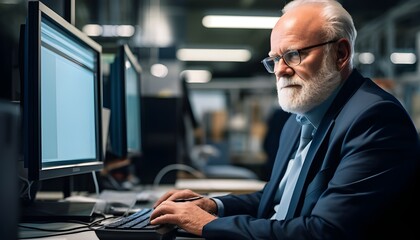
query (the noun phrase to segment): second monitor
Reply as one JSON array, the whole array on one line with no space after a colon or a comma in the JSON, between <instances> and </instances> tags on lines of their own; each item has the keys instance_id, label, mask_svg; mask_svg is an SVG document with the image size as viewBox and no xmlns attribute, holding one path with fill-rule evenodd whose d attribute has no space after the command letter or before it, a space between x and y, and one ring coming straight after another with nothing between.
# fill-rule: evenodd
<instances>
[{"instance_id":1,"label":"second monitor","mask_svg":"<svg viewBox=\"0 0 420 240\"><path fill-rule=\"evenodd\" d=\"M132 156L141 154L142 150L141 125L141 68L128 45L121 45L118 49L115 59L111 66L109 79L105 83L104 102L104 106L111 110L109 130L109 142L107 150L112 155L117 158L127 158Z\"/></svg>"},{"instance_id":2,"label":"second monitor","mask_svg":"<svg viewBox=\"0 0 420 240\"><path fill-rule=\"evenodd\" d=\"M118 46L114 60L110 66L110 73L108 78L104 80L104 107L110 109L110 115L108 136L105 159L105 167L103 173L102 187L108 189L124 190L132 187L132 185L137 183L137 179L131 171L132 158L141 156L143 152L142 141L141 114L142 108L141 85L141 76L142 70L135 56L127 44Z\"/></svg>"}]
</instances>

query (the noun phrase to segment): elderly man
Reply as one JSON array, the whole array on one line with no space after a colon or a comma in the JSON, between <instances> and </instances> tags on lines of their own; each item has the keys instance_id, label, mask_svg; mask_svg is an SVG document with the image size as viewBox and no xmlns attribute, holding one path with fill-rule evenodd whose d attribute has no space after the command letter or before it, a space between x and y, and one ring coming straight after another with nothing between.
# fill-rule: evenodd
<instances>
[{"instance_id":1,"label":"elderly man","mask_svg":"<svg viewBox=\"0 0 420 240\"><path fill-rule=\"evenodd\" d=\"M193 201L180 203L172 200L199 196L190 190L176 190L168 192L157 201L151 219L152 224L174 223L188 232L210 239L369 239L385 237L403 239L409 239L414 223L408 216L419 203L415 203L413 195L418 186L420 144L418 135L411 119L399 101L354 69L352 62L356 32L351 15L335 0L294 0L285 6L283 14L271 32L271 49L267 58L262 61L268 72L273 73L277 80L278 101L283 110L292 113L281 133L280 144L270 180L262 190L251 194L231 195L214 198L201 198Z\"/></svg>"}]
</instances>

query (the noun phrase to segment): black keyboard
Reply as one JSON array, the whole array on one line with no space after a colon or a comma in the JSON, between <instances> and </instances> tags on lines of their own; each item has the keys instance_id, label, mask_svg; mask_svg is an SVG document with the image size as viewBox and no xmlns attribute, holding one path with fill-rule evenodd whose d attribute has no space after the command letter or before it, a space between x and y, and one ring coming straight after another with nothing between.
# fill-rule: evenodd
<instances>
[{"instance_id":1,"label":"black keyboard","mask_svg":"<svg viewBox=\"0 0 420 240\"><path fill-rule=\"evenodd\" d=\"M135 213L125 217L118 218L111 222L106 223L105 225L99 228L95 229L95 233L100 240L132 239L159 240L166 240L175 239L176 235L176 226L168 225L151 225L149 222L150 216L153 210L152 208L144 208Z\"/></svg>"}]
</instances>

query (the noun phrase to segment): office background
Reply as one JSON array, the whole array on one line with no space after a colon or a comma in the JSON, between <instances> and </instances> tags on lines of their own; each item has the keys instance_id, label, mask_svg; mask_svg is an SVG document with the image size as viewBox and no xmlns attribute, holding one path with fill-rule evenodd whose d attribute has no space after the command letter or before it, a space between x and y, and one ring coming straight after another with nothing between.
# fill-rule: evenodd
<instances>
[{"instance_id":1,"label":"office background","mask_svg":"<svg viewBox=\"0 0 420 240\"><path fill-rule=\"evenodd\" d=\"M104 79L109 73L109 65L113 60L117 47L125 43L129 45L136 56L143 70L142 95L147 96L167 97L180 95L180 75L187 76L191 90L193 108L203 126L196 136L201 143L209 143L216 147L218 153L206 160L225 161L249 168L261 177L263 173L261 167L267 157L262 145L267 131L267 122L277 103L273 76L265 72L260 60L267 56L269 49L269 37L273 19L268 19L268 26L262 29L241 27L224 28L220 26L212 27L208 16L228 15L239 16L259 16L277 18L282 7L287 1L259 0L237 0L233 1L209 0L66 0L58 1L41 1L103 46L102 64ZM416 0L378 0L372 1L350 0L341 0L342 5L353 15L358 32L356 47L355 63L362 73L372 78L379 84L399 98L413 118L418 129L420 129L420 69L418 59L420 55L420 3ZM0 38L1 60L0 98L17 102L20 98L19 45L19 27L25 21L27 1L15 0L0 0ZM199 59L203 57L214 57L204 49L209 49L213 54L217 50L233 50L239 53L239 59ZM195 56L188 55L188 50L202 50ZM230 52L227 57L234 57L234 52ZM219 57L224 54L217 52Z\"/></svg>"}]
</instances>

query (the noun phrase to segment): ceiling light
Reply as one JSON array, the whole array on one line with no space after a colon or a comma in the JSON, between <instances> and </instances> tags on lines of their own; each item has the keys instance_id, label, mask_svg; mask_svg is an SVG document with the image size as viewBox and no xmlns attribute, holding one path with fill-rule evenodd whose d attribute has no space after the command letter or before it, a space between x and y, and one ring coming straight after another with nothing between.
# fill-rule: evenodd
<instances>
[{"instance_id":1,"label":"ceiling light","mask_svg":"<svg viewBox=\"0 0 420 240\"><path fill-rule=\"evenodd\" d=\"M363 52L358 54L358 59L361 64L371 64L375 61L375 57L373 53L367 52Z\"/></svg>"},{"instance_id":2,"label":"ceiling light","mask_svg":"<svg viewBox=\"0 0 420 240\"><path fill-rule=\"evenodd\" d=\"M177 58L182 61L215 61L236 62L245 62L250 60L251 56L251 52L246 49L189 49L185 48L183 49L179 49L176 54Z\"/></svg>"},{"instance_id":3,"label":"ceiling light","mask_svg":"<svg viewBox=\"0 0 420 240\"><path fill-rule=\"evenodd\" d=\"M92 37L101 36L102 32L103 34L103 30L102 26L101 26L97 24L86 24L82 29L83 32L87 34L87 35Z\"/></svg>"},{"instance_id":4,"label":"ceiling light","mask_svg":"<svg viewBox=\"0 0 420 240\"><path fill-rule=\"evenodd\" d=\"M210 28L233 28L256 29L272 29L275 25L279 18L279 17L255 16L239 16L217 15L208 15L203 18L202 21L203 26Z\"/></svg>"},{"instance_id":5,"label":"ceiling light","mask_svg":"<svg viewBox=\"0 0 420 240\"><path fill-rule=\"evenodd\" d=\"M82 29L83 32L92 37L102 36L103 37L130 37L134 35L135 31L135 30L134 26L128 25L106 25L90 24L86 24Z\"/></svg>"},{"instance_id":6,"label":"ceiling light","mask_svg":"<svg viewBox=\"0 0 420 240\"><path fill-rule=\"evenodd\" d=\"M210 71L206 70L185 70L181 72L181 76L185 77L186 81L189 83L205 83L210 81L212 77L212 75Z\"/></svg>"},{"instance_id":7,"label":"ceiling light","mask_svg":"<svg viewBox=\"0 0 420 240\"><path fill-rule=\"evenodd\" d=\"M150 71L153 76L160 78L165 78L168 74L169 70L167 66L162 64L153 64L151 67Z\"/></svg>"},{"instance_id":8,"label":"ceiling light","mask_svg":"<svg viewBox=\"0 0 420 240\"><path fill-rule=\"evenodd\" d=\"M390 59L392 63L397 64L414 64L416 61L416 55L413 53L399 53L395 52L390 55Z\"/></svg>"},{"instance_id":9,"label":"ceiling light","mask_svg":"<svg viewBox=\"0 0 420 240\"><path fill-rule=\"evenodd\" d=\"M117 32L117 36L126 37L130 37L134 35L135 31L135 30L134 26L128 25L119 25L116 30Z\"/></svg>"}]
</instances>

